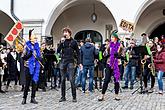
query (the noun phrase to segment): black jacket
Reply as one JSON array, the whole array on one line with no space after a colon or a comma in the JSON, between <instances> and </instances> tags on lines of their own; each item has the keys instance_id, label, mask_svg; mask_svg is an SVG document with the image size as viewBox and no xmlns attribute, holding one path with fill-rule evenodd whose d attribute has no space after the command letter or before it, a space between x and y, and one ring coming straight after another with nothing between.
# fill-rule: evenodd
<instances>
[{"instance_id":1,"label":"black jacket","mask_svg":"<svg viewBox=\"0 0 165 110\"><path fill-rule=\"evenodd\" d=\"M79 50L78 45L76 41L74 39L70 38L71 39L67 39L62 43L61 43L57 49L57 53L61 53L62 50L61 60L62 59L64 63L74 63L75 58L76 59L78 64L80 63L79 60Z\"/></svg>"},{"instance_id":2,"label":"black jacket","mask_svg":"<svg viewBox=\"0 0 165 110\"><path fill-rule=\"evenodd\" d=\"M129 60L128 65L133 66L138 66L138 60L139 56L135 54L137 53L135 52L134 47L132 50L131 47L128 47L126 51L131 51L129 52L131 56L132 54L132 58L129 58Z\"/></svg>"}]
</instances>

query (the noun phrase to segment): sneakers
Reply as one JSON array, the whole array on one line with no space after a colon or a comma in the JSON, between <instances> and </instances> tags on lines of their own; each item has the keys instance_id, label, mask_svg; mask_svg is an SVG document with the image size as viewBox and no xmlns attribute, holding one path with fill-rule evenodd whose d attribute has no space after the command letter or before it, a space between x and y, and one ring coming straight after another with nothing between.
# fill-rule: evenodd
<instances>
[{"instance_id":1,"label":"sneakers","mask_svg":"<svg viewBox=\"0 0 165 110\"><path fill-rule=\"evenodd\" d=\"M82 90L83 95L84 93L86 92Z\"/></svg>"},{"instance_id":2,"label":"sneakers","mask_svg":"<svg viewBox=\"0 0 165 110\"><path fill-rule=\"evenodd\" d=\"M98 101L102 101L106 100L102 97L98 99Z\"/></svg>"},{"instance_id":3,"label":"sneakers","mask_svg":"<svg viewBox=\"0 0 165 110\"><path fill-rule=\"evenodd\" d=\"M98 101L104 101L105 99L104 100L104 95L103 93L99 99L98 97Z\"/></svg>"},{"instance_id":4,"label":"sneakers","mask_svg":"<svg viewBox=\"0 0 165 110\"><path fill-rule=\"evenodd\" d=\"M39 103L34 99L36 98L32 98L30 102L30 103L37 104Z\"/></svg>"},{"instance_id":5,"label":"sneakers","mask_svg":"<svg viewBox=\"0 0 165 110\"><path fill-rule=\"evenodd\" d=\"M73 98L72 102L77 102L77 99L75 98Z\"/></svg>"},{"instance_id":6,"label":"sneakers","mask_svg":"<svg viewBox=\"0 0 165 110\"><path fill-rule=\"evenodd\" d=\"M148 89L146 88L144 88L143 93L148 93Z\"/></svg>"},{"instance_id":7,"label":"sneakers","mask_svg":"<svg viewBox=\"0 0 165 110\"><path fill-rule=\"evenodd\" d=\"M62 97L59 101L60 102L67 101L65 100L67 99Z\"/></svg>"},{"instance_id":8,"label":"sneakers","mask_svg":"<svg viewBox=\"0 0 165 110\"><path fill-rule=\"evenodd\" d=\"M120 101L120 98L119 97L115 97L115 99L113 100Z\"/></svg>"},{"instance_id":9,"label":"sneakers","mask_svg":"<svg viewBox=\"0 0 165 110\"><path fill-rule=\"evenodd\" d=\"M62 97L59 101L60 102L62 102L67 101L65 100L67 99ZM73 98L72 102L77 102L77 99L75 98Z\"/></svg>"},{"instance_id":10,"label":"sneakers","mask_svg":"<svg viewBox=\"0 0 165 110\"><path fill-rule=\"evenodd\" d=\"M163 95L163 91L161 90L160 89L158 93L162 95Z\"/></svg>"},{"instance_id":11,"label":"sneakers","mask_svg":"<svg viewBox=\"0 0 165 110\"><path fill-rule=\"evenodd\" d=\"M22 105L26 104L26 98L23 98L22 103Z\"/></svg>"},{"instance_id":12,"label":"sneakers","mask_svg":"<svg viewBox=\"0 0 165 110\"><path fill-rule=\"evenodd\" d=\"M148 93L153 93L153 88L150 88L148 91Z\"/></svg>"},{"instance_id":13,"label":"sneakers","mask_svg":"<svg viewBox=\"0 0 165 110\"><path fill-rule=\"evenodd\" d=\"M120 99L118 94L115 94L115 96L114 100L119 101Z\"/></svg>"}]
</instances>

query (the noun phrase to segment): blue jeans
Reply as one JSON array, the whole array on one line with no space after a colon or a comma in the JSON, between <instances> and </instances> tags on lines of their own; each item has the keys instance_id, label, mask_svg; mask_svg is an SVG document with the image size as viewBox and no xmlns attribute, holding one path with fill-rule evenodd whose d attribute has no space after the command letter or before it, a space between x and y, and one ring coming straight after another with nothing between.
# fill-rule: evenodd
<instances>
[{"instance_id":1,"label":"blue jeans","mask_svg":"<svg viewBox=\"0 0 165 110\"><path fill-rule=\"evenodd\" d=\"M82 84L82 90L85 91L86 81L88 71L89 69L89 90L91 93L93 89L93 85L94 73L94 66L83 66L83 71Z\"/></svg>"},{"instance_id":2,"label":"blue jeans","mask_svg":"<svg viewBox=\"0 0 165 110\"><path fill-rule=\"evenodd\" d=\"M82 77L83 71L79 69L81 68L77 67L77 75L75 83L76 85L80 85L78 84L82 85Z\"/></svg>"},{"instance_id":3,"label":"blue jeans","mask_svg":"<svg viewBox=\"0 0 165 110\"><path fill-rule=\"evenodd\" d=\"M163 92L163 80L162 79L164 72L163 72L159 70L157 75L158 81L159 90L162 90Z\"/></svg>"},{"instance_id":4,"label":"blue jeans","mask_svg":"<svg viewBox=\"0 0 165 110\"><path fill-rule=\"evenodd\" d=\"M125 81L125 86L128 86L129 79L130 77L131 85L132 86L133 86L135 78L136 70L136 66L127 65L126 68Z\"/></svg>"}]
</instances>

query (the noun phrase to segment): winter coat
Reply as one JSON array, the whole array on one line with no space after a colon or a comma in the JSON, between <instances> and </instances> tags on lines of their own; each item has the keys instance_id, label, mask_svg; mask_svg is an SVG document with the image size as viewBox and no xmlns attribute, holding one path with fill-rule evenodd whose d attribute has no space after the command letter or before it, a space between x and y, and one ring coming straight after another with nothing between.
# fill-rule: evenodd
<instances>
[{"instance_id":1,"label":"winter coat","mask_svg":"<svg viewBox=\"0 0 165 110\"><path fill-rule=\"evenodd\" d=\"M32 80L36 83L38 82L39 78L40 68L40 64L38 60L42 59L41 58L39 45L40 44L36 43L34 45L29 41L26 42L26 47L23 53L23 59L28 62L24 65L26 66L27 65L29 69L29 71L32 76ZM36 58L35 59L34 55L32 55L32 53L35 54Z\"/></svg>"},{"instance_id":2,"label":"winter coat","mask_svg":"<svg viewBox=\"0 0 165 110\"><path fill-rule=\"evenodd\" d=\"M161 52L157 52L154 60L155 66L157 70L161 70L161 71L165 72L165 50L164 48Z\"/></svg>"},{"instance_id":3,"label":"winter coat","mask_svg":"<svg viewBox=\"0 0 165 110\"><path fill-rule=\"evenodd\" d=\"M57 53L60 53L58 54L62 53L61 60L62 58L62 62L60 63L66 64L71 63L75 63L75 59L76 59L78 64L80 63L79 60L79 49L77 43L74 39L70 38L71 39L67 39L62 43L61 43L57 49Z\"/></svg>"},{"instance_id":4,"label":"winter coat","mask_svg":"<svg viewBox=\"0 0 165 110\"><path fill-rule=\"evenodd\" d=\"M87 42L80 48L80 61L83 66L94 66L95 55L96 57L98 53L97 49L91 44L92 43Z\"/></svg>"},{"instance_id":5,"label":"winter coat","mask_svg":"<svg viewBox=\"0 0 165 110\"><path fill-rule=\"evenodd\" d=\"M12 80L16 79L18 74L17 63L17 52L16 55L16 59L14 59L14 58L11 54L11 52L9 52L7 56L7 64L8 72L9 76L8 74L8 79Z\"/></svg>"}]
</instances>

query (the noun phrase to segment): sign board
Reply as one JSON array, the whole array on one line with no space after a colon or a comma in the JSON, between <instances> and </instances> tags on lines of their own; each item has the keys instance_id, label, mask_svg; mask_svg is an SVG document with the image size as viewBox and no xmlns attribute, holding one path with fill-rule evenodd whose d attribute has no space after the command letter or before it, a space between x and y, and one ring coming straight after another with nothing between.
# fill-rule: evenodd
<instances>
[{"instance_id":1,"label":"sign board","mask_svg":"<svg viewBox=\"0 0 165 110\"><path fill-rule=\"evenodd\" d=\"M135 27L134 28L134 24L123 19L122 18L120 25L121 28L126 31L133 32Z\"/></svg>"},{"instance_id":2,"label":"sign board","mask_svg":"<svg viewBox=\"0 0 165 110\"><path fill-rule=\"evenodd\" d=\"M12 28L4 39L5 41L11 45L13 45L13 41L14 42L16 38L19 34L23 28L23 25L19 20Z\"/></svg>"}]
</instances>

